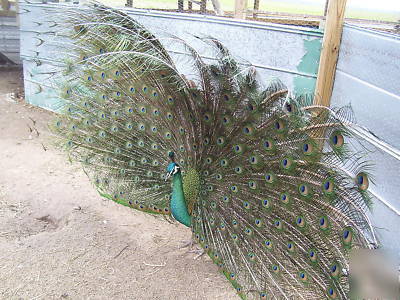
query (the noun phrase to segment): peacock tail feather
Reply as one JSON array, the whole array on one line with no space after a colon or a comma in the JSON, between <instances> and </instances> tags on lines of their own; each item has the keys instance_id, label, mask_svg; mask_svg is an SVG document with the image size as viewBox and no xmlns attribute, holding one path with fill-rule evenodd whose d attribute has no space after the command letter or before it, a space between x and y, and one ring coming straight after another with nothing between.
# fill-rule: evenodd
<instances>
[{"instance_id":1,"label":"peacock tail feather","mask_svg":"<svg viewBox=\"0 0 400 300\"><path fill-rule=\"evenodd\" d=\"M353 153L348 141L356 141L350 130L352 119L348 107L336 110L313 105L311 97L293 97L279 80L273 79L266 89L257 82L255 69L244 69L218 40L208 37L201 40L215 50L215 64L205 63L195 49L176 38L174 42L182 44L191 55L189 62L195 71L191 81L179 73L173 61L158 39L142 26L122 12L93 3L85 10L72 10L65 14L72 30L68 34L73 59L66 64L61 95L65 102L64 113L51 125L61 144L73 160L80 161L84 169L102 195L120 203L149 213L170 214L171 185L165 182L165 168L170 162L169 152L173 152L175 161L181 167L183 176L183 191L194 237L229 280L243 299L346 299L349 292L348 260L351 249L372 247L371 240L376 241L365 211L370 207L368 164L363 161L363 153Z\"/></svg>"}]
</instances>

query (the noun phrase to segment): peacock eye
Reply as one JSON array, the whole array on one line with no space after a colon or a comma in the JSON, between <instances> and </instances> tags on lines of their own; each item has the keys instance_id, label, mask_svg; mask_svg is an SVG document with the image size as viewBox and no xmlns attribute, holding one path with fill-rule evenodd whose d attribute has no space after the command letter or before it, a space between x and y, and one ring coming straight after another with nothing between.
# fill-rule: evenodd
<instances>
[{"instance_id":1,"label":"peacock eye","mask_svg":"<svg viewBox=\"0 0 400 300\"><path fill-rule=\"evenodd\" d=\"M179 167L177 165L176 167L175 165L173 174L175 174L179 171Z\"/></svg>"}]
</instances>

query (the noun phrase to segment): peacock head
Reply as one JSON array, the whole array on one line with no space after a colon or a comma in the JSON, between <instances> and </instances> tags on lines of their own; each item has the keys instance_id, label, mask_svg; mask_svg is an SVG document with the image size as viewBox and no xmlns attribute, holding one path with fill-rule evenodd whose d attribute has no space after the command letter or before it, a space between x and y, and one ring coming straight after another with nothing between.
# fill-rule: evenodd
<instances>
[{"instance_id":1,"label":"peacock head","mask_svg":"<svg viewBox=\"0 0 400 300\"><path fill-rule=\"evenodd\" d=\"M165 177L165 181L169 179L172 176L180 172L180 168L179 165L174 162L170 162L166 169L167 173Z\"/></svg>"}]
</instances>

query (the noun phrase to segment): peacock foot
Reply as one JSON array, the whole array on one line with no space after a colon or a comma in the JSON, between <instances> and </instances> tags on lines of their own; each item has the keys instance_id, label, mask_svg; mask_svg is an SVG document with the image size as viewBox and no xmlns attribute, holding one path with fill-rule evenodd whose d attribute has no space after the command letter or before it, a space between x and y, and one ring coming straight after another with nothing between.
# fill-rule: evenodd
<instances>
[{"instance_id":1,"label":"peacock foot","mask_svg":"<svg viewBox=\"0 0 400 300\"><path fill-rule=\"evenodd\" d=\"M198 249L194 249L187 252L192 253L198 254L193 258L195 260L199 258L205 254L205 250L202 248L196 248Z\"/></svg>"},{"instance_id":2,"label":"peacock foot","mask_svg":"<svg viewBox=\"0 0 400 300\"><path fill-rule=\"evenodd\" d=\"M192 250L194 245L195 245L195 242L191 239L189 240L183 240L179 242L183 243L179 246L179 249L186 248L188 248L188 251L191 251Z\"/></svg>"},{"instance_id":3,"label":"peacock foot","mask_svg":"<svg viewBox=\"0 0 400 300\"><path fill-rule=\"evenodd\" d=\"M193 258L196 259L197 259L200 257L205 253L204 249L196 247L195 246L196 242L192 239L188 240L183 240L181 241L182 245L178 247L180 248L179 249L185 248L189 248L188 249L187 253L194 253L197 255Z\"/></svg>"}]
</instances>

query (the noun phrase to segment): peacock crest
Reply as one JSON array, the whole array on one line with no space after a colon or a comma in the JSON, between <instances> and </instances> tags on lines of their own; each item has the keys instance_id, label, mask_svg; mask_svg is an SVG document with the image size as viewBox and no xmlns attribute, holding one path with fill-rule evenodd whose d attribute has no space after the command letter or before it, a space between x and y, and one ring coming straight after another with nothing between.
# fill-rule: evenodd
<instances>
[{"instance_id":1,"label":"peacock crest","mask_svg":"<svg viewBox=\"0 0 400 300\"><path fill-rule=\"evenodd\" d=\"M195 75L190 80L178 72L173 61L159 40L143 27L124 13L96 4L86 9L69 11L66 15L72 30L68 32L74 57L65 68L61 96L65 102L64 113L52 124L62 146L73 160L79 161L101 194L127 206L147 212L187 218L195 239L218 266L243 299L346 299L349 292L348 259L351 249L370 248L375 238L365 211L370 205L368 168L360 153L353 153L349 141L357 141L351 133L348 107L335 110L313 105L311 97L293 97L278 79L273 79L266 88L261 86L253 69L244 69L218 40L207 38L201 40L215 50L215 63L205 63L195 49L179 40L189 52Z\"/></svg>"}]
</instances>

